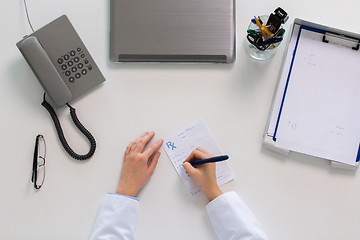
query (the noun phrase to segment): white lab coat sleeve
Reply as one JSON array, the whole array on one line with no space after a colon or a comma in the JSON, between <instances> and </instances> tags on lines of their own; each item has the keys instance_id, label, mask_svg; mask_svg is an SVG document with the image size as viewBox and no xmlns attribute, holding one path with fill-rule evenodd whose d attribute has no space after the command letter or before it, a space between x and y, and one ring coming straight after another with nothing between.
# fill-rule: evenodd
<instances>
[{"instance_id":1,"label":"white lab coat sleeve","mask_svg":"<svg viewBox=\"0 0 360 240\"><path fill-rule=\"evenodd\" d=\"M252 213L235 192L228 192L219 196L209 203L206 207L207 212L217 236L221 240L266 240L268 239L260 224Z\"/></svg>"},{"instance_id":2,"label":"white lab coat sleeve","mask_svg":"<svg viewBox=\"0 0 360 240\"><path fill-rule=\"evenodd\" d=\"M90 238L90 240L131 240L135 239L135 230L137 222L139 209L139 200L133 197L117 194L111 193L107 193L104 198L92 231Z\"/></svg>"}]
</instances>

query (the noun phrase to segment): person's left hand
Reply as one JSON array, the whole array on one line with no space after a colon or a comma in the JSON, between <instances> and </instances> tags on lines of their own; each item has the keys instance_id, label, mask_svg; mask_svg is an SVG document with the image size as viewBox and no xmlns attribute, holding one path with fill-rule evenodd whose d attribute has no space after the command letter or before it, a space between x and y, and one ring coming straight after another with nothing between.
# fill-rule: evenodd
<instances>
[{"instance_id":1,"label":"person's left hand","mask_svg":"<svg viewBox=\"0 0 360 240\"><path fill-rule=\"evenodd\" d=\"M160 152L156 152L161 146L163 142L163 139L158 140L155 144L151 145L148 149L144 151L146 144L154 137L155 133L153 132L146 132L129 144L126 149L122 167L120 181L116 193L131 196L136 197L139 191L149 179L152 175L158 162L160 156ZM149 164L149 158L153 155L153 156Z\"/></svg>"}]
</instances>

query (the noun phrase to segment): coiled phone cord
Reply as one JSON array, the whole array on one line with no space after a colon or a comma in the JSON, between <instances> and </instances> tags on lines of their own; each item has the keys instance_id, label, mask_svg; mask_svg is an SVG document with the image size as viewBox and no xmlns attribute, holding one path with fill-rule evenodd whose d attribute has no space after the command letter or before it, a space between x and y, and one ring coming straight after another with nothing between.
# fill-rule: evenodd
<instances>
[{"instance_id":1,"label":"coiled phone cord","mask_svg":"<svg viewBox=\"0 0 360 240\"><path fill-rule=\"evenodd\" d=\"M44 94L43 101L41 105L48 110L49 113L53 121L58 134L59 139L63 146L66 151L69 155L77 160L86 160L93 156L95 152L96 148L96 141L94 137L92 135L81 123L77 117L75 108L71 107L68 103L67 106L68 106L70 110L70 114L74 123L79 130L84 134L89 141L91 146L90 145L90 149L88 153L84 155L80 155L74 152L70 146L68 144L66 140L59 120L52 106L46 101L45 96L45 92Z\"/></svg>"}]
</instances>

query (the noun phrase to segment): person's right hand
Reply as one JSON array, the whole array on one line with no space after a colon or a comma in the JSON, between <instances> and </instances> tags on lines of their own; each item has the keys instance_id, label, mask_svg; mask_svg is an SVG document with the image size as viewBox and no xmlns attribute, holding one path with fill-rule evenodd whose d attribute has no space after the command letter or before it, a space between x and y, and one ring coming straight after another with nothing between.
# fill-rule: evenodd
<instances>
[{"instance_id":1,"label":"person's right hand","mask_svg":"<svg viewBox=\"0 0 360 240\"><path fill-rule=\"evenodd\" d=\"M222 192L219 187L217 183L216 174L216 163L208 163L204 164L196 165L196 167L192 166L189 162L193 160L215 157L209 153L204 149L198 147L189 155L183 163L183 166L186 172L189 176L200 189L208 199L210 201L211 201L222 194Z\"/></svg>"},{"instance_id":2,"label":"person's right hand","mask_svg":"<svg viewBox=\"0 0 360 240\"><path fill-rule=\"evenodd\" d=\"M154 137L155 133L153 132L146 132L129 144L126 149L122 167L120 181L116 193L136 197L141 188L142 188L152 175L154 171L161 153L157 151L161 146L163 142L162 138L153 144L146 150L145 149L146 144ZM149 158L153 155L152 159Z\"/></svg>"}]
</instances>

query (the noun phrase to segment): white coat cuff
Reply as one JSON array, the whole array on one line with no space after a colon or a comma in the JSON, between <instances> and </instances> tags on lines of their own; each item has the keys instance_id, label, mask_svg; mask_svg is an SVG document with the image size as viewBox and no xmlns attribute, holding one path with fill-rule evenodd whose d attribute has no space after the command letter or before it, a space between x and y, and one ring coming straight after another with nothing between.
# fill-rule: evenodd
<instances>
[{"instance_id":1,"label":"white coat cuff","mask_svg":"<svg viewBox=\"0 0 360 240\"><path fill-rule=\"evenodd\" d=\"M107 193L107 195L113 195L118 196L125 197L135 200L139 201L140 200L136 197L126 195L114 193L110 192L111 193Z\"/></svg>"},{"instance_id":2,"label":"white coat cuff","mask_svg":"<svg viewBox=\"0 0 360 240\"><path fill-rule=\"evenodd\" d=\"M239 197L235 192L228 192L219 196L205 206L214 229L219 239L230 240L230 239L255 240L263 240L267 239L267 237L261 226L248 208L242 201Z\"/></svg>"},{"instance_id":3,"label":"white coat cuff","mask_svg":"<svg viewBox=\"0 0 360 240\"><path fill-rule=\"evenodd\" d=\"M90 238L91 240L100 239L114 240L117 239L135 239L135 230L138 216L139 208L139 202L137 198L132 197L118 194L109 193L104 196L103 202L94 226L93 231Z\"/></svg>"}]
</instances>

